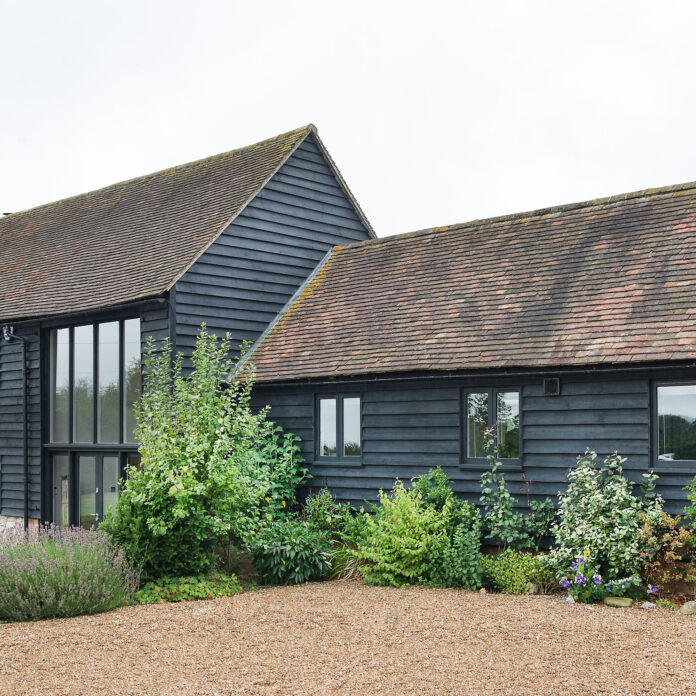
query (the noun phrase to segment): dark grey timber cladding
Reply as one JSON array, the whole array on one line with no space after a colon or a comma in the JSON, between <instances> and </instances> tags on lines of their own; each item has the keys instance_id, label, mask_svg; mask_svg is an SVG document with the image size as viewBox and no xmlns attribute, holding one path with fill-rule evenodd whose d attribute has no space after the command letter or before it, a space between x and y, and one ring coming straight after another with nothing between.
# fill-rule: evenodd
<instances>
[{"instance_id":1,"label":"dark grey timber cladding","mask_svg":"<svg viewBox=\"0 0 696 696\"><path fill-rule=\"evenodd\" d=\"M188 354L192 348L201 323L205 322L211 330L220 335L230 331L234 345L255 341L332 246L368 239L369 234L310 135L234 221L180 279L176 284L176 346Z\"/></svg>"},{"instance_id":2,"label":"dark grey timber cladding","mask_svg":"<svg viewBox=\"0 0 696 696\"><path fill-rule=\"evenodd\" d=\"M24 513L23 404L22 363L22 349L20 341L10 344L0 342L0 514L21 517ZM40 513L41 432L40 407L40 333L38 324L15 326L15 333L27 340L28 373L29 439L29 517L39 518Z\"/></svg>"},{"instance_id":3,"label":"dark grey timber cladding","mask_svg":"<svg viewBox=\"0 0 696 696\"><path fill-rule=\"evenodd\" d=\"M568 471L587 447L597 451L600 459L616 450L628 458L625 468L629 478L636 481L652 466L660 476L659 489L666 501L666 509L673 513L682 512L686 498L683 488L696 473L672 469L670 463L652 460L650 430L651 380L655 375L637 372L618 372L604 375L569 374L560 376L561 396L543 396L543 375L471 379L455 378L380 383L352 381L326 386L299 385L289 386L257 385L254 398L255 406L271 405L270 417L285 429L297 433L302 439L303 456L311 463L312 486L329 486L338 498L355 502L375 499L378 490L391 488L396 477L406 481L436 466L442 466L459 494L471 500L478 500L480 476L486 466L461 460L460 397L464 387L500 387L519 388L521 392L522 466L505 474L511 491L526 506L522 474L532 481L530 492L533 497L554 496L566 487ZM314 462L314 401L317 393L340 393L362 393L363 459L360 467ZM680 372L677 377L686 381L696 379L693 369L689 374Z\"/></svg>"}]
</instances>

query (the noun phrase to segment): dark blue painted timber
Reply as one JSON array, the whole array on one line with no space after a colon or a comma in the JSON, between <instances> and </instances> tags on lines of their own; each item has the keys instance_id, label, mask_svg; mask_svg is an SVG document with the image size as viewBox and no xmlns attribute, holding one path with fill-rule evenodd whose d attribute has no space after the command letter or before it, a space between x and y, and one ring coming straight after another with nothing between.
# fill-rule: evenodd
<instances>
[{"instance_id":1,"label":"dark blue painted timber","mask_svg":"<svg viewBox=\"0 0 696 696\"><path fill-rule=\"evenodd\" d=\"M0 342L0 514L22 517L24 513L24 460L23 443L24 421L22 369L22 347L20 341L10 344ZM41 456L41 387L39 366L40 362L41 335L38 322L15 328L15 333L25 338L27 343L28 371L29 470L30 516L39 517Z\"/></svg>"},{"instance_id":2,"label":"dark blue painted timber","mask_svg":"<svg viewBox=\"0 0 696 696\"><path fill-rule=\"evenodd\" d=\"M175 284L176 325L175 330L176 348L189 355L202 322L218 335L231 334L233 345L256 340L332 246L369 239L369 234L312 137L308 137L242 212Z\"/></svg>"},{"instance_id":3,"label":"dark blue painted timber","mask_svg":"<svg viewBox=\"0 0 696 696\"><path fill-rule=\"evenodd\" d=\"M463 388L516 387L521 391L521 463L505 473L512 492L526 505L522 475L532 480L531 496L554 496L566 487L567 473L587 446L597 451L601 458L616 450L628 458L625 468L629 478L636 480L651 467L660 475L659 488L671 513L682 513L686 498L683 488L696 473L669 462L658 461L651 449L651 390L654 379L696 380L696 370L671 371L618 371L592 374L572 373L560 375L561 396L543 396L543 375L478 378L456 377L395 381L345 381L327 384L256 385L253 404L257 407L271 405L270 417L286 430L301 436L303 457L310 463L313 487L329 486L339 499L357 502L376 499L377 490L391 488L396 477L406 480L442 465L459 494L471 500L479 499L479 480L486 464L468 462L461 457L461 401ZM361 393L363 453L360 467L328 462L315 458L315 398L320 394Z\"/></svg>"}]
</instances>

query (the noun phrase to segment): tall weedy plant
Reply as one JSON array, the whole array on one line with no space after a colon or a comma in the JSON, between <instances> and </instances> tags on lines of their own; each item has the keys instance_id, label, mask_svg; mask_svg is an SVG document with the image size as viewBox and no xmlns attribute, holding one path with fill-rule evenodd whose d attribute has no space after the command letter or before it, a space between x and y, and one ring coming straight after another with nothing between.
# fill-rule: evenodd
<instances>
[{"instance_id":1,"label":"tall weedy plant","mask_svg":"<svg viewBox=\"0 0 696 696\"><path fill-rule=\"evenodd\" d=\"M249 405L255 370L248 364L234 372L234 379L228 381L237 363L231 359L229 338L219 339L202 326L191 360L192 370L185 374L181 353L172 359L171 347L166 340L160 349L150 340L146 351L143 395L137 407L137 432L142 458L141 466L130 470L118 504L102 525L115 541L127 548L133 560L142 564L144 577L205 573L210 567L217 542L230 539L244 545L265 520L270 520L295 503L295 490L306 476L295 435L286 434L267 418L267 409L254 413Z\"/></svg>"}]
</instances>

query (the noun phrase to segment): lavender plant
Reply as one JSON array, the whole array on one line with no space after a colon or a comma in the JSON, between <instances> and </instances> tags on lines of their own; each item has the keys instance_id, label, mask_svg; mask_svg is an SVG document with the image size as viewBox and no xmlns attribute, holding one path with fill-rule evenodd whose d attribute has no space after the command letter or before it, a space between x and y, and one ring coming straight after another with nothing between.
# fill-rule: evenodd
<instances>
[{"instance_id":1,"label":"lavender plant","mask_svg":"<svg viewBox=\"0 0 696 696\"><path fill-rule=\"evenodd\" d=\"M43 527L38 530L27 533L20 529L9 529L0 533L0 621L24 621L67 617L102 612L121 606L129 601L138 585L138 574L127 562L123 550L114 545L104 533L76 528Z\"/></svg>"}]
</instances>

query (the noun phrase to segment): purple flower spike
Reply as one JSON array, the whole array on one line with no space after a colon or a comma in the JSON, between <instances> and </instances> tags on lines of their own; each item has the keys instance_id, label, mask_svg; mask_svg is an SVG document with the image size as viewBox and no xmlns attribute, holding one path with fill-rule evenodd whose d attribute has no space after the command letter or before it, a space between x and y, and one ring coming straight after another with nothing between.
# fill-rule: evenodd
<instances>
[{"instance_id":1,"label":"purple flower spike","mask_svg":"<svg viewBox=\"0 0 696 696\"><path fill-rule=\"evenodd\" d=\"M578 569L578 563L574 561L571 564L573 569L576 570Z\"/></svg>"},{"instance_id":2,"label":"purple flower spike","mask_svg":"<svg viewBox=\"0 0 696 696\"><path fill-rule=\"evenodd\" d=\"M652 594L656 594L658 591L658 590L657 586L649 584L648 587L648 593Z\"/></svg>"},{"instance_id":3,"label":"purple flower spike","mask_svg":"<svg viewBox=\"0 0 696 696\"><path fill-rule=\"evenodd\" d=\"M567 589L570 587L570 583L568 582L567 578L564 578L560 580L560 585L566 589Z\"/></svg>"},{"instance_id":4,"label":"purple flower spike","mask_svg":"<svg viewBox=\"0 0 696 696\"><path fill-rule=\"evenodd\" d=\"M601 584L601 577L599 576L594 576L593 579L594 584L597 585Z\"/></svg>"}]
</instances>

